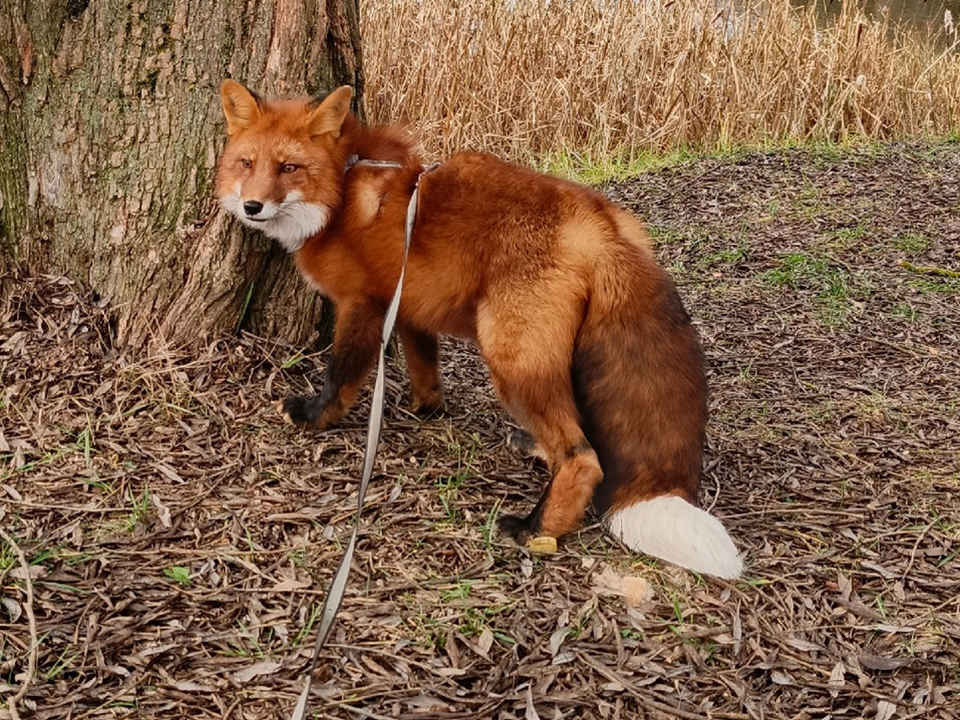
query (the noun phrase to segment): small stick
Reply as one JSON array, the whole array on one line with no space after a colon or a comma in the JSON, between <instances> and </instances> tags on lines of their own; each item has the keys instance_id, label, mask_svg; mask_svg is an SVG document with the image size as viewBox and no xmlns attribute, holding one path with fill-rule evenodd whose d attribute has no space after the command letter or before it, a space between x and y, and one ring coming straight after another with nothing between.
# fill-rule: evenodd
<instances>
[{"instance_id":1,"label":"small stick","mask_svg":"<svg viewBox=\"0 0 960 720\"><path fill-rule=\"evenodd\" d=\"M900 579L901 583L905 581L916 560L917 552L920 544L932 528L936 523L936 520L930 523L921 531L911 551L909 563L903 572Z\"/></svg>"},{"instance_id":2,"label":"small stick","mask_svg":"<svg viewBox=\"0 0 960 720\"><path fill-rule=\"evenodd\" d=\"M21 720L16 704L25 697L36 670L39 642L36 621L33 609L33 587L30 572L29 565L23 552L17 543L0 526L0 536L13 550L17 555L20 565L24 572L25 585L27 598L25 608L29 624L30 642L27 673L17 693L8 701L9 709L12 720Z\"/></svg>"},{"instance_id":3,"label":"small stick","mask_svg":"<svg viewBox=\"0 0 960 720\"><path fill-rule=\"evenodd\" d=\"M718 501L719 495L721 490L719 478L718 478L715 473L713 478L715 486L715 493L710 505L706 508L706 512L711 513L716 505Z\"/></svg>"},{"instance_id":4,"label":"small stick","mask_svg":"<svg viewBox=\"0 0 960 720\"><path fill-rule=\"evenodd\" d=\"M925 266L917 265L905 260L901 260L899 264L906 269L919 274L924 274L941 276L953 278L960 278L960 271L958 271L932 266Z\"/></svg>"}]
</instances>

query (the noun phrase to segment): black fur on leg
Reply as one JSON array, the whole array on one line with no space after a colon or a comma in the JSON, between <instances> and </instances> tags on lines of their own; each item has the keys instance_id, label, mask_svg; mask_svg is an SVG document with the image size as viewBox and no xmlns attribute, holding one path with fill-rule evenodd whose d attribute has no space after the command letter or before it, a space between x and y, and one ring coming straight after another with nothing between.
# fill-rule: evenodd
<instances>
[{"instance_id":1,"label":"black fur on leg","mask_svg":"<svg viewBox=\"0 0 960 720\"><path fill-rule=\"evenodd\" d=\"M283 412L295 425L303 427L313 427L319 418L324 406L320 396L305 397L301 396L291 396L284 399L282 404Z\"/></svg>"},{"instance_id":2,"label":"black fur on leg","mask_svg":"<svg viewBox=\"0 0 960 720\"><path fill-rule=\"evenodd\" d=\"M504 515L497 518L497 525L500 532L514 540L518 545L525 546L528 540L532 537L532 533L529 528L527 518L523 518L515 515Z\"/></svg>"},{"instance_id":3,"label":"black fur on leg","mask_svg":"<svg viewBox=\"0 0 960 720\"><path fill-rule=\"evenodd\" d=\"M518 545L525 546L530 538L538 537L542 522L543 508L549 495L550 485L549 482L536 505L529 515L525 518L513 515L500 516L497 521L498 528L500 532L512 538Z\"/></svg>"},{"instance_id":4,"label":"black fur on leg","mask_svg":"<svg viewBox=\"0 0 960 720\"><path fill-rule=\"evenodd\" d=\"M349 308L338 317L337 336L326 368L322 390L318 395L309 397L293 396L286 398L283 403L284 412L294 424L323 431L337 424L352 403L359 385L368 373L375 360L380 341L380 330L384 309L378 302Z\"/></svg>"},{"instance_id":5,"label":"black fur on leg","mask_svg":"<svg viewBox=\"0 0 960 720\"><path fill-rule=\"evenodd\" d=\"M445 417L447 413L445 403L441 401L439 404L431 406L423 405L418 406L414 411L417 416L422 420L426 420Z\"/></svg>"},{"instance_id":6,"label":"black fur on leg","mask_svg":"<svg viewBox=\"0 0 960 720\"><path fill-rule=\"evenodd\" d=\"M539 460L547 465L547 459L542 449L531 434L522 429L512 429L509 434L507 439L507 443L509 447L523 457Z\"/></svg>"},{"instance_id":7,"label":"black fur on leg","mask_svg":"<svg viewBox=\"0 0 960 720\"><path fill-rule=\"evenodd\" d=\"M336 402L338 392L345 379L341 376L346 374L342 368L344 364L334 355L328 364L325 375L324 383L320 395L308 396L290 396L283 400L283 412L296 425L302 427L317 427L324 411L332 402Z\"/></svg>"}]
</instances>

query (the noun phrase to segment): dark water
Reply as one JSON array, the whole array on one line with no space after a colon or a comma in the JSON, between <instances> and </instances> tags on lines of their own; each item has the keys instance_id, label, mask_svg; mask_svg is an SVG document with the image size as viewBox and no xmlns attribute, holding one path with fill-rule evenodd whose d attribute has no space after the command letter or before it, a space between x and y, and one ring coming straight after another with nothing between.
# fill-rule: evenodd
<instances>
[{"instance_id":1,"label":"dark water","mask_svg":"<svg viewBox=\"0 0 960 720\"><path fill-rule=\"evenodd\" d=\"M960 24L960 0L857 0L857 4L869 18L882 19L885 15L889 15L890 20L896 23L937 34L945 34ZM826 22L840 13L844 3L839 0L790 0L792 6L799 8L814 6ZM945 17L949 11L949 18Z\"/></svg>"}]
</instances>

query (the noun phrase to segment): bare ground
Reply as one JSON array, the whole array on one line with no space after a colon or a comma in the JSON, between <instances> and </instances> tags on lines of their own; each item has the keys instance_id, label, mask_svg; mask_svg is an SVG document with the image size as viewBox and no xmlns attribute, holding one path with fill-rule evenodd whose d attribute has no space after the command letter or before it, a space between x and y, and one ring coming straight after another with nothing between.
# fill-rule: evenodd
<instances>
[{"instance_id":1,"label":"bare ground","mask_svg":"<svg viewBox=\"0 0 960 720\"><path fill-rule=\"evenodd\" d=\"M421 424L406 411L407 386L399 360L390 363L386 428L348 594L317 676L310 712L320 718L861 718L960 717L960 505L957 454L960 431L960 145L938 143L822 153L796 151L697 161L605 188L610 195L644 214L701 330L710 365L712 416L702 499L722 518L747 556L747 577L737 584L707 580L624 552L592 525L550 557L532 557L489 532L497 510L522 511L536 498L546 472L506 449L506 426L482 366L471 348L446 345L449 415ZM56 278L24 279L0 317L0 524L9 539L0 541L0 696L8 700L23 684L31 650L30 611L35 615L37 670L19 705L21 716L40 718L285 718L291 713L310 652L317 613L352 519L364 432L361 408L341 430L310 437L281 423L273 407L280 397L319 383L323 354L305 356L277 341L246 336L222 339L197 356L167 350L146 358L113 350L106 312L79 286ZM624 576L648 580L653 598L621 597L643 583Z\"/></svg>"}]
</instances>

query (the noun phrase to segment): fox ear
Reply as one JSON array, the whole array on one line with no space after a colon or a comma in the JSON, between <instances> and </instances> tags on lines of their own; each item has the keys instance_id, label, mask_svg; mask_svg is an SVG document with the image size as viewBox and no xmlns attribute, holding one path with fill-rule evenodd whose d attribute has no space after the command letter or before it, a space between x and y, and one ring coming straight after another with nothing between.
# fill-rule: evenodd
<instances>
[{"instance_id":1,"label":"fox ear","mask_svg":"<svg viewBox=\"0 0 960 720\"><path fill-rule=\"evenodd\" d=\"M350 108L350 103L353 96L352 86L344 85L331 93L313 110L308 119L308 125L311 136L315 137L324 134L330 133L335 138L339 137L344 120Z\"/></svg>"},{"instance_id":2,"label":"fox ear","mask_svg":"<svg viewBox=\"0 0 960 720\"><path fill-rule=\"evenodd\" d=\"M261 116L261 110L258 97L244 86L234 80L228 79L221 84L221 100L228 127L228 135L234 135L237 131L247 128Z\"/></svg>"}]
</instances>

